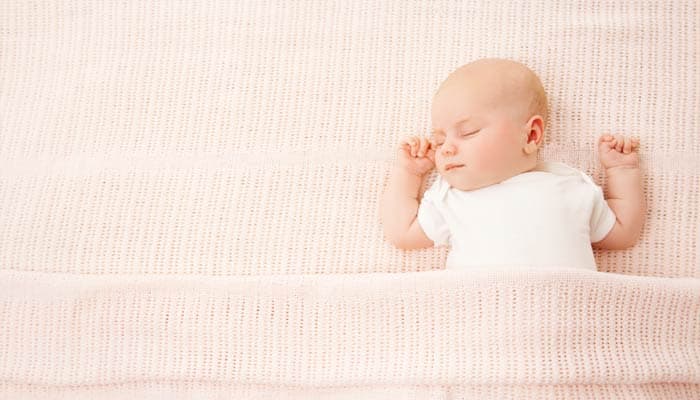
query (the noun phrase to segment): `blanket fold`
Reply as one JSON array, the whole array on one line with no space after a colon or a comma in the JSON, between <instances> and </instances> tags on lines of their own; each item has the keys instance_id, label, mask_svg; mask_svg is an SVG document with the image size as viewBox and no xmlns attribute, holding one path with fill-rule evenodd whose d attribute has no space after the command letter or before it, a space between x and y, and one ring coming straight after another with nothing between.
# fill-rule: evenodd
<instances>
[{"instance_id":1,"label":"blanket fold","mask_svg":"<svg viewBox=\"0 0 700 400\"><path fill-rule=\"evenodd\" d=\"M6 344L0 362L0 382L7 385L65 386L70 385L115 385L138 381L223 382L246 385L337 387L341 386L422 385L428 386L473 385L642 385L662 383L700 384L700 279L645 277L569 269L558 271L447 271L393 273L250 276L76 275L0 270L0 343Z\"/></svg>"}]
</instances>

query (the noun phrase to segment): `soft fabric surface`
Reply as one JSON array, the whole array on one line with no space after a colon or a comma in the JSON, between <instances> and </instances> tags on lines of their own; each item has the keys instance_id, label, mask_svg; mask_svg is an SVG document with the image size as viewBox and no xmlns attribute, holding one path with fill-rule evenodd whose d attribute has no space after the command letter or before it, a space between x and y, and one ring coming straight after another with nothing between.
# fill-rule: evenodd
<instances>
[{"instance_id":1,"label":"soft fabric surface","mask_svg":"<svg viewBox=\"0 0 700 400\"><path fill-rule=\"evenodd\" d=\"M561 271L500 272L489 271L439 271L404 273L286 275L260 277L134 276L106 276L5 272L1 275L0 320L10 322L2 330L3 342L11 345L0 363L0 373L8 383L91 387L147 381L186 382L216 386L220 384L329 387L353 386L361 392L376 387L418 385L443 393L466 390L450 386L475 385L555 386L600 385L593 392L616 390L631 384L643 385L633 390L647 390L649 384L664 382L700 389L700 280L631 276L572 269Z\"/></svg>"},{"instance_id":2,"label":"soft fabric surface","mask_svg":"<svg viewBox=\"0 0 700 400\"><path fill-rule=\"evenodd\" d=\"M700 287L700 165L700 81L696 1L596 1L540 0L535 2L429 1L153 1L12 1L0 1L0 398L168 397L309 398L699 398L700 388ZM383 241L377 204L400 136L429 132L429 101L439 82L460 65L480 57L505 57L521 61L538 73L550 98L550 117L541 159L565 162L606 185L595 151L596 138L607 131L639 136L648 204L647 221L638 245L623 251L594 251L600 272L535 273L485 271L474 276L445 270L446 248L404 252Z\"/></svg>"}]
</instances>

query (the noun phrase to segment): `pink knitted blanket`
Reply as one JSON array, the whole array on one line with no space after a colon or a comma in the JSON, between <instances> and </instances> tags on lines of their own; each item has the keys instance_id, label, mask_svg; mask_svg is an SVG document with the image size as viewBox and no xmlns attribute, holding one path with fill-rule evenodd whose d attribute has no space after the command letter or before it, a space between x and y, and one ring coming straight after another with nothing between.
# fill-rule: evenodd
<instances>
[{"instance_id":1,"label":"pink knitted blanket","mask_svg":"<svg viewBox=\"0 0 700 400\"><path fill-rule=\"evenodd\" d=\"M154 0L1 0L0 5L0 399L527 399L700 399L700 87L697 0L486 1L480 0ZM513 58L538 73L549 96L550 114L540 159L562 162L585 172L606 190L606 178L595 155L595 138L606 132L638 136L648 210L643 233L633 249L594 252L599 273L565 268L557 271L445 271L446 247L402 252L384 241L377 208L400 137L430 132L429 103L440 82L458 66L483 57Z\"/></svg>"},{"instance_id":2,"label":"pink knitted blanket","mask_svg":"<svg viewBox=\"0 0 700 400\"><path fill-rule=\"evenodd\" d=\"M1 271L0 277L0 343L4 344L0 361L0 381L10 393L41 389L87 395L128 389L129 385L175 382L186 392L227 388L228 393L271 393L305 387L317 390L344 388L326 395L396 396L416 393L436 399L448 394L457 398L478 392L485 398L502 398L506 392L518 398L536 398L545 388L567 398L579 398L583 385L591 398L613 398L622 393L646 398L655 393L673 394L673 399L696 399L700 385L700 280L633 276L570 269L554 272L435 271L397 274L335 274L252 277L142 276L107 277Z\"/></svg>"}]
</instances>

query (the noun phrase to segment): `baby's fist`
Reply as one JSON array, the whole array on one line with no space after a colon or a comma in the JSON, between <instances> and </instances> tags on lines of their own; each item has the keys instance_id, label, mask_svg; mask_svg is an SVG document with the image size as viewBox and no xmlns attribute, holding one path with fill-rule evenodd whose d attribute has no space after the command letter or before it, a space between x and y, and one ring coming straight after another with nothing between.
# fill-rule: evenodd
<instances>
[{"instance_id":1,"label":"baby's fist","mask_svg":"<svg viewBox=\"0 0 700 400\"><path fill-rule=\"evenodd\" d=\"M426 138L422 136L412 136L404 138L400 141L398 159L399 166L408 172L422 177L424 175L435 167L435 151L430 141Z\"/></svg>"},{"instance_id":2,"label":"baby's fist","mask_svg":"<svg viewBox=\"0 0 700 400\"><path fill-rule=\"evenodd\" d=\"M599 139L598 144L599 156L601 163L605 168L620 167L639 167L639 162L638 150L640 141L637 137L627 137L620 135L603 134Z\"/></svg>"}]
</instances>

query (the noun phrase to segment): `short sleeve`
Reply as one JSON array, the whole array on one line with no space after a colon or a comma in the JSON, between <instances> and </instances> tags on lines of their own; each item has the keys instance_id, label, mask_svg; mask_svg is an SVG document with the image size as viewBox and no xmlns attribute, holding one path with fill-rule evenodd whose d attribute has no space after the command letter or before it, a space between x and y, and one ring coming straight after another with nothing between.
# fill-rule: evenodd
<instances>
[{"instance_id":1,"label":"short sleeve","mask_svg":"<svg viewBox=\"0 0 700 400\"><path fill-rule=\"evenodd\" d=\"M616 216L604 198L602 188L592 182L594 193L592 211L590 221L590 239L592 243L604 239L614 226L616 221Z\"/></svg>"},{"instance_id":2,"label":"short sleeve","mask_svg":"<svg viewBox=\"0 0 700 400\"><path fill-rule=\"evenodd\" d=\"M449 243L450 233L448 225L444 217L435 203L434 196L440 188L440 183L436 182L433 186L426 191L421 201L418 209L417 218L419 224L427 236L433 241L435 246L446 245Z\"/></svg>"}]
</instances>

